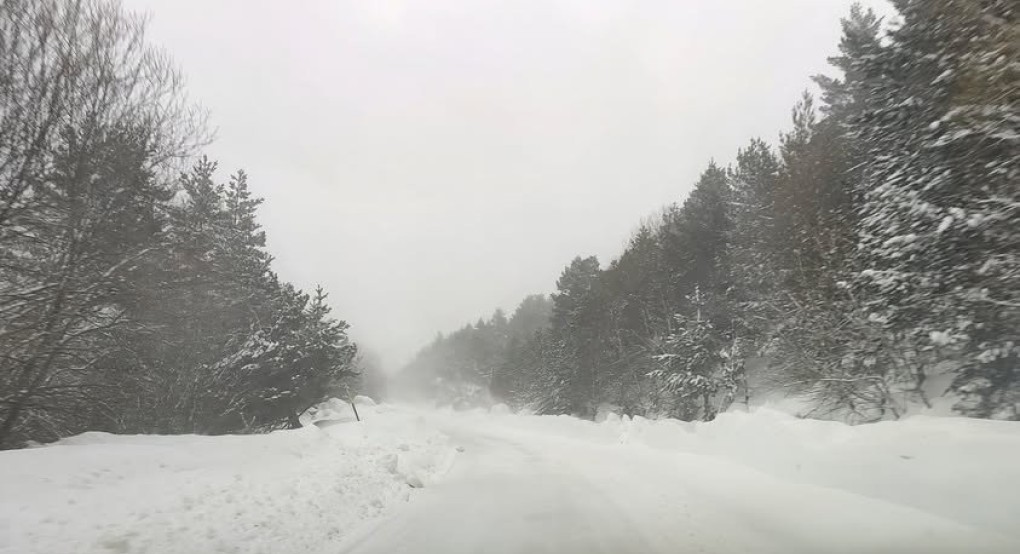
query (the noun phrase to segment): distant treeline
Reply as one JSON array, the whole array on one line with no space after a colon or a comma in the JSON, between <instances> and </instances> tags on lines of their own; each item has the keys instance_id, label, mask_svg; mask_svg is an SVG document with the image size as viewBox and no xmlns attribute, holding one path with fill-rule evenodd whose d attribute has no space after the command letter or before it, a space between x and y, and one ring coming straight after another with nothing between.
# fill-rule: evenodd
<instances>
[{"instance_id":1,"label":"distant treeline","mask_svg":"<svg viewBox=\"0 0 1020 554\"><path fill-rule=\"evenodd\" d=\"M197 156L205 140L203 115L185 99L180 74L163 54L146 46L143 21L122 11L117 3L94 0L0 0L0 448L51 440L80 431L216 433L264 429L286 424L352 372L356 349L346 335L347 323L331 319L323 290L308 294L276 278L255 213L262 200L252 197L243 171L223 183L214 180L215 164Z\"/></svg>"},{"instance_id":2,"label":"distant treeline","mask_svg":"<svg viewBox=\"0 0 1020 554\"><path fill-rule=\"evenodd\" d=\"M947 381L960 414L1017 420L1020 403L1020 25L1016 0L894 0L899 20L889 25L857 5L844 21L839 55L830 59L843 78L815 77L822 92L819 102L807 95L794 107L792 128L774 146L756 138L737 152L735 163L725 168L711 162L684 203L666 207L660 217L640 227L621 256L603 268L595 257L573 259L560 276L547 320L513 328L501 314L434 341L404 370L403 379L431 386L437 395L454 397L486 391L504 401L544 412L592 416L600 404L609 403L630 414L665 414L689 420L709 420L735 402L750 402L759 393L797 395L809 401L815 415L862 421L899 416L907 405L928 403L932 380ZM540 312L541 299L529 298L517 313Z\"/></svg>"}]
</instances>

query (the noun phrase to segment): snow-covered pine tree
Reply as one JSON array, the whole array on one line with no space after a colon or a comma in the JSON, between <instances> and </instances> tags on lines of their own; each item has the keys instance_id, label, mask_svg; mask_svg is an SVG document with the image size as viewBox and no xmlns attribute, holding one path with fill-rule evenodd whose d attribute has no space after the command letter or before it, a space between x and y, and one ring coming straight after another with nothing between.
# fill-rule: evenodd
<instances>
[{"instance_id":1,"label":"snow-covered pine tree","mask_svg":"<svg viewBox=\"0 0 1020 554\"><path fill-rule=\"evenodd\" d=\"M132 345L136 364L148 368L150 375L136 387L137 396L148 400L125 412L131 430L159 430L165 432L229 432L284 424L313 403L322 400L328 386L349 373L355 350L346 335L346 323L331 319L323 290L311 297L281 280L270 270L271 258L265 250L265 235L257 222L256 211L262 200L251 197L243 171L233 176L226 186L213 180L217 164L203 158L179 179L181 192L176 202L166 207L169 218L158 275L160 280L134 307L129 317L155 332L136 335Z\"/></svg>"},{"instance_id":2,"label":"snow-covered pine tree","mask_svg":"<svg viewBox=\"0 0 1020 554\"><path fill-rule=\"evenodd\" d=\"M834 110L846 110L850 102L824 110L828 117L818 122L813 106L813 99L806 94L793 110L793 128L781 136L782 164L775 194L775 221L777 236L772 260L782 283L774 303L781 308L773 318L767 354L772 362L770 370L757 381L769 388L778 387L814 401L813 413L856 421L872 420L899 413L888 387L885 369L893 364L882 356L889 354L889 345L882 341L883 335L862 321L854 298L844 284L853 278L849 263L856 245L851 163L853 148ZM859 25L843 25L860 40ZM868 28L870 19L860 24Z\"/></svg>"},{"instance_id":3,"label":"snow-covered pine tree","mask_svg":"<svg viewBox=\"0 0 1020 554\"><path fill-rule=\"evenodd\" d=\"M1018 10L1015 0L896 0L903 22L890 32L887 45L848 61L862 89L864 109L850 124L854 137L869 148L862 186L858 285L871 318L904 341L912 354L937 360L954 359L958 365L954 388L965 397L958 409L979 417L1020 418L1020 359L1020 245L1020 90Z\"/></svg>"},{"instance_id":4,"label":"snow-covered pine tree","mask_svg":"<svg viewBox=\"0 0 1020 554\"><path fill-rule=\"evenodd\" d=\"M780 293L781 281L777 265L776 244L781 239L777 235L775 211L776 191L780 170L780 163L770 146L762 140L753 139L748 146L738 151L736 163L728 172L730 226L727 238L727 259L732 285L728 295L735 301L735 322L740 337L755 348L761 348L767 341L772 328L783 313L783 300Z\"/></svg>"},{"instance_id":5,"label":"snow-covered pine tree","mask_svg":"<svg viewBox=\"0 0 1020 554\"><path fill-rule=\"evenodd\" d=\"M732 401L739 384L738 366L730 363L727 335L715 327L705 314L716 299L707 298L697 287L689 299L689 311L676 314L673 332L653 342L654 350L652 357L659 365L648 375L659 384L661 396L673 401L672 414L681 419L710 421L720 412L726 409Z\"/></svg>"},{"instance_id":6,"label":"snow-covered pine tree","mask_svg":"<svg viewBox=\"0 0 1020 554\"><path fill-rule=\"evenodd\" d=\"M851 262L856 250L856 207L864 146L847 131L847 122L859 117L865 106L865 73L857 61L872 56L880 46L880 19L871 11L854 4L848 17L842 21L843 37L839 45L840 55L828 59L842 74L841 78L814 77L822 90L822 119L818 119L811 96L806 94L793 110L793 128L780 136L781 167L775 195L775 223L774 264L782 283L775 305L779 307L766 351L772 364L759 381L767 387L778 387L814 401L813 415L836 416L855 421L872 420L899 413L890 389L888 368L899 364L893 356L895 351L885 333L867 322L860 312L858 299L845 285L854 278Z\"/></svg>"},{"instance_id":7,"label":"snow-covered pine tree","mask_svg":"<svg viewBox=\"0 0 1020 554\"><path fill-rule=\"evenodd\" d=\"M311 297L306 308L302 310L299 327L289 330L291 335L273 339L273 344L284 350L274 361L273 371L278 378L276 390L280 392L274 397L263 393L263 397L272 400L267 405L270 411L266 420L270 422L277 421L286 414L292 425L298 416L313 405L330 396L341 396L344 382L354 377L357 347L350 339L347 333L349 326L345 321L335 319L327 302L327 294L320 285Z\"/></svg>"},{"instance_id":8,"label":"snow-covered pine tree","mask_svg":"<svg viewBox=\"0 0 1020 554\"><path fill-rule=\"evenodd\" d=\"M823 114L837 124L844 124L863 110L866 97L865 86L867 77L866 68L860 63L876 54L881 48L880 39L883 21L873 11L855 3L847 17L841 20L842 34L839 46L839 55L828 58L829 63L842 72L842 78L835 78L823 75L818 75L812 78L822 90Z\"/></svg>"},{"instance_id":9,"label":"snow-covered pine tree","mask_svg":"<svg viewBox=\"0 0 1020 554\"><path fill-rule=\"evenodd\" d=\"M668 327L646 338L645 357L650 359L648 376L660 387L659 397L672 405L672 413L686 419L711 419L729 402L716 396L729 388L723 382L727 367L737 367L726 355L732 343L733 307L731 300L732 275L728 251L732 228L729 180L725 171L711 162L681 208L667 212L660 234L663 264L669 288L669 308L672 312Z\"/></svg>"}]
</instances>

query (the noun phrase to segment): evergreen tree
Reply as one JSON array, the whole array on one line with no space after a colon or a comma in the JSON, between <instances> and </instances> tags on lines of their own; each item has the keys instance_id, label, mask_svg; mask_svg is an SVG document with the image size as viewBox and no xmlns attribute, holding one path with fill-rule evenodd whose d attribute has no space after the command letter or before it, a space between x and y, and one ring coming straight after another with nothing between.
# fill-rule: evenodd
<instances>
[{"instance_id":1,"label":"evergreen tree","mask_svg":"<svg viewBox=\"0 0 1020 554\"><path fill-rule=\"evenodd\" d=\"M863 110L867 94L866 82L869 71L863 62L881 51L880 36L882 21L872 10L855 3L851 8L849 16L841 20L842 36L838 47L840 55L828 58L828 62L843 73L842 79L819 75L813 78L822 90L823 112L836 124L845 124L848 120L860 115Z\"/></svg>"},{"instance_id":2,"label":"evergreen tree","mask_svg":"<svg viewBox=\"0 0 1020 554\"><path fill-rule=\"evenodd\" d=\"M659 366L648 374L660 384L662 394L673 402L672 414L684 420L711 420L731 403L738 385L736 365L729 362L724 333L719 332L703 312L708 308L708 302L696 288L690 299L691 315L677 314L674 331L657 342L654 357Z\"/></svg>"},{"instance_id":3,"label":"evergreen tree","mask_svg":"<svg viewBox=\"0 0 1020 554\"><path fill-rule=\"evenodd\" d=\"M524 339L529 338L538 332L545 330L549 327L553 308L551 300L546 295L538 294L525 297L515 310L507 325L509 336Z\"/></svg>"},{"instance_id":4,"label":"evergreen tree","mask_svg":"<svg viewBox=\"0 0 1020 554\"><path fill-rule=\"evenodd\" d=\"M725 171L712 161L700 177L691 194L681 207L673 206L665 212L659 238L663 270L666 274L668 312L675 312L675 307L683 304L696 287L723 290L730 278L729 270L725 268L728 244L732 227L730 184Z\"/></svg>"},{"instance_id":5,"label":"evergreen tree","mask_svg":"<svg viewBox=\"0 0 1020 554\"><path fill-rule=\"evenodd\" d=\"M557 293L553 295L552 335L562 349L563 355L568 362L562 367L569 372L562 377L562 382L567 388L567 401L571 413L593 417L604 385L602 381L604 367L601 352L601 341L603 334L604 301L599 281L600 269L598 260L593 256L586 258L577 257L565 268L557 282Z\"/></svg>"},{"instance_id":6,"label":"evergreen tree","mask_svg":"<svg viewBox=\"0 0 1020 554\"><path fill-rule=\"evenodd\" d=\"M783 311L779 277L776 261L776 245L779 240L775 215L776 190L780 173L780 163L769 145L756 138L746 147L738 151L736 164L729 172L731 219L728 254L733 283L734 300L738 303L743 335L756 344L762 345L767 342L772 320Z\"/></svg>"},{"instance_id":7,"label":"evergreen tree","mask_svg":"<svg viewBox=\"0 0 1020 554\"><path fill-rule=\"evenodd\" d=\"M938 359L957 352L960 366L954 388L968 398L960 409L978 416L1018 417L1018 349L1020 270L1017 253L1017 212L1020 176L1020 88L1012 61L1018 58L1016 3L1006 0L976 3L953 0L901 0L895 3L904 21L890 33L889 44L851 64L864 75L865 103L862 115L850 123L855 138L869 147L866 169L861 183L859 285L870 317L900 339L908 354Z\"/></svg>"}]
</instances>

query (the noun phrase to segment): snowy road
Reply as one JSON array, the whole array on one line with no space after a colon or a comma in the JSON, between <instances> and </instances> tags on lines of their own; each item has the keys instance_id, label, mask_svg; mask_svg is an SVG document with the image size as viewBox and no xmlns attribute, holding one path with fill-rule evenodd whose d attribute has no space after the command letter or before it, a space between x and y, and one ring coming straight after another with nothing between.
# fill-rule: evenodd
<instances>
[{"instance_id":1,"label":"snowy road","mask_svg":"<svg viewBox=\"0 0 1020 554\"><path fill-rule=\"evenodd\" d=\"M717 457L672 452L635 445L623 446L508 426L487 418L466 422L461 418L436 416L429 419L463 449L449 475L395 515L351 538L338 551L347 554L419 553L674 553L685 552L748 553L1003 552L1018 552L1016 541L911 508L849 492L781 480Z\"/></svg>"},{"instance_id":2,"label":"snowy road","mask_svg":"<svg viewBox=\"0 0 1020 554\"><path fill-rule=\"evenodd\" d=\"M0 552L16 554L192 554L197 553L296 554L705 553L955 553L1020 553L1018 484L1020 480L1020 424L952 418L918 418L861 426L798 419L773 410L725 414L708 424L612 418L600 424L567 417L537 417L478 411L458 413L386 405L364 406L360 423L342 420L343 402L337 401L324 424L263 435L231 436L118 436L90 433L40 448L0 452Z\"/></svg>"}]
</instances>

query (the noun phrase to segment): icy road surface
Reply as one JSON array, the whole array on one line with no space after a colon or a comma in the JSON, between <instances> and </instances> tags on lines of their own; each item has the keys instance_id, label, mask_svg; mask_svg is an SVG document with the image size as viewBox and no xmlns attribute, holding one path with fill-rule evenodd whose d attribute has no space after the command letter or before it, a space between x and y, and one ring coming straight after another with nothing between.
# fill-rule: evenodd
<instances>
[{"instance_id":1,"label":"icy road surface","mask_svg":"<svg viewBox=\"0 0 1020 554\"><path fill-rule=\"evenodd\" d=\"M447 553L771 553L939 553L1020 552L1020 542L992 530L980 529L907 506L833 488L787 481L715 456L684 453L637 444L606 444L606 435L591 423L554 418L477 417L435 414L428 419L463 449L446 478L393 516L349 539L339 551L346 554ZM587 426L597 428L588 437L575 434ZM961 490L956 499L967 503L969 495ZM542 425L540 420L559 421L562 425Z\"/></svg>"},{"instance_id":2,"label":"icy road surface","mask_svg":"<svg viewBox=\"0 0 1020 554\"><path fill-rule=\"evenodd\" d=\"M345 421L344 402L335 401L316 413L326 420L299 430L244 436L115 436L91 432L40 448L0 452L0 552L15 554L249 554L666 553L1020 553L1020 495L1020 424L949 418L921 418L852 427L837 423L802 420L771 410L726 414L706 425L612 417L600 424L567 417L540 417L481 412L457 413L382 405L362 407L363 422Z\"/></svg>"}]
</instances>

